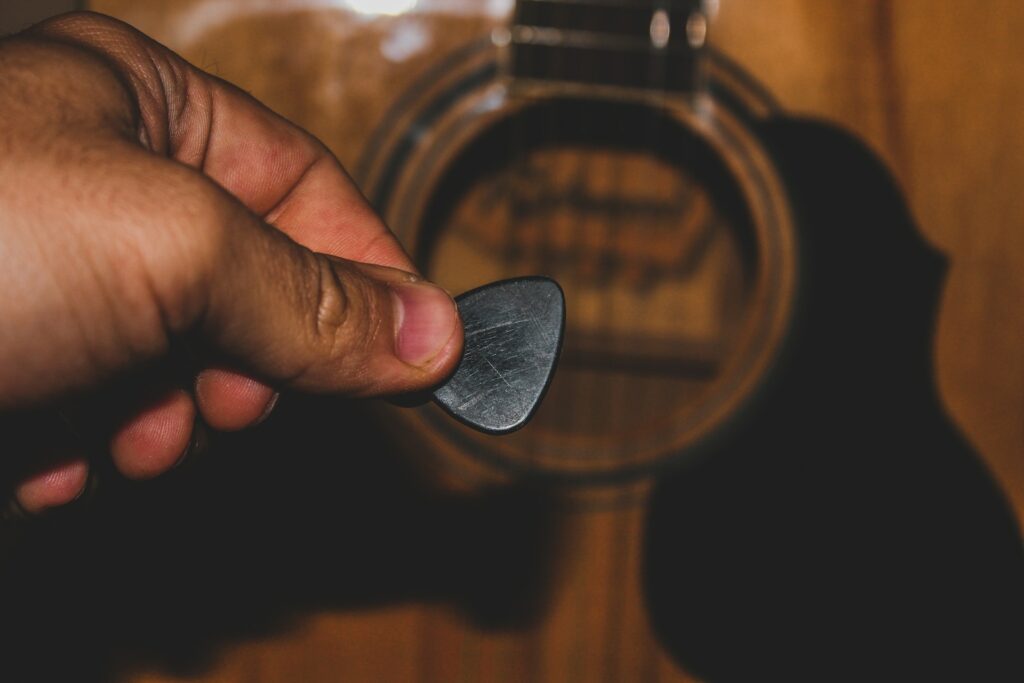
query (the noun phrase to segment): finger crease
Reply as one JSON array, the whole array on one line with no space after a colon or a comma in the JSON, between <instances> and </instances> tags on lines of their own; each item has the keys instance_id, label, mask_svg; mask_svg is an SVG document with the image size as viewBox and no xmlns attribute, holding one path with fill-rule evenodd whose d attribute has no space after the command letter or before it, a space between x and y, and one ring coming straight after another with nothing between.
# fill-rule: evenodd
<instances>
[{"instance_id":1,"label":"finger crease","mask_svg":"<svg viewBox=\"0 0 1024 683\"><path fill-rule=\"evenodd\" d=\"M269 223L273 224L283 211L292 196L305 181L310 174L320 163L328 158L322 156L315 159L303 169L299 176L282 197L273 207L264 214L264 219Z\"/></svg>"}]
</instances>

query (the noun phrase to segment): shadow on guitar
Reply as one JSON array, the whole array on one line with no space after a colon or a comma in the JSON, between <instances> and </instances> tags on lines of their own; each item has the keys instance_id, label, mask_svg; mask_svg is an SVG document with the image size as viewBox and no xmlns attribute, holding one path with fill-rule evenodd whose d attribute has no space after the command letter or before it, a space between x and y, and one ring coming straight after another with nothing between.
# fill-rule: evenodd
<instances>
[{"instance_id":1,"label":"shadow on guitar","mask_svg":"<svg viewBox=\"0 0 1024 683\"><path fill-rule=\"evenodd\" d=\"M832 127L805 121L784 120L766 123L762 132L783 168L799 215L802 279L796 326L785 356L754 408L727 432L702 464L658 483L649 515L645 581L648 606L661 641L686 668L709 681L796 680L1023 680L1020 652L1024 606L1024 551L1012 512L983 465L945 415L933 381L931 341L945 261L921 242L905 204L887 173L861 144Z\"/></svg>"},{"instance_id":2,"label":"shadow on guitar","mask_svg":"<svg viewBox=\"0 0 1024 683\"><path fill-rule=\"evenodd\" d=\"M702 462L669 475L657 484L648 519L645 583L648 609L662 645L687 669L709 681L919 679L963 674L965 680L1024 680L1018 652L1024 571L1020 533L1002 495L940 408L931 368L931 334L944 260L922 245L888 175L860 144L832 128L809 122L776 119L760 129L783 169L800 218L803 282L796 329L782 360L753 408L737 418ZM435 493L352 403L320 399L291 399L269 423L250 434L218 438L207 457L163 480L140 486L112 485L85 514L40 522L22 541L19 553L2 567L5 679L107 681L127 661L183 674L203 671L230 641L280 632L309 612L421 601L458 604L484 629L526 629L544 614L557 536L553 499L540 488L521 487L459 498Z\"/></svg>"}]
</instances>

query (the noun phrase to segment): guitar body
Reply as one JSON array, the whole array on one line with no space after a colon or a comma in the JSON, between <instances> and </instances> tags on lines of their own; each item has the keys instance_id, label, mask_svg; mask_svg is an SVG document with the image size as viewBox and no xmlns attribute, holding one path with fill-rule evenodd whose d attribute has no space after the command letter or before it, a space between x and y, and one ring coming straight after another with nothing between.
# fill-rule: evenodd
<instances>
[{"instance_id":1,"label":"guitar body","mask_svg":"<svg viewBox=\"0 0 1024 683\"><path fill-rule=\"evenodd\" d=\"M98 678L116 673L125 681L657 681L868 678L906 630L923 630L932 646L968 642L958 663L1007 661L1003 629L973 629L1019 607L1024 479L1024 231L1018 230L1024 162L1022 77L1024 10L1010 2L971 6L949 2L825 4L810 0L728 0L713 18L696 93L668 96L648 88L526 87L508 78L507 34L514 3L441 0L342 3L241 0L92 0L90 7L124 19L310 129L336 153L427 272L454 292L516 273L550 273L567 289L566 357L537 420L521 433L502 439L473 435L432 410L376 408L365 419L352 404L296 399L256 435L221 442L223 463L129 500L137 518L119 522L117 503L104 508L91 539L93 580L121 592L107 571L121 560L165 580L169 597L148 595L143 607L115 598L121 626L83 644ZM902 659L910 674L929 654L924 646Z\"/></svg>"}]
</instances>

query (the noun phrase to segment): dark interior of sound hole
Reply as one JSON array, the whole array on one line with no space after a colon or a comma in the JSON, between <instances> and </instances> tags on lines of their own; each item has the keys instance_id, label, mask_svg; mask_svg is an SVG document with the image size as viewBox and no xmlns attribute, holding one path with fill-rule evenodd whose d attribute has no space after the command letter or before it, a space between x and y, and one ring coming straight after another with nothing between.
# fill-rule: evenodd
<instances>
[{"instance_id":1,"label":"dark interior of sound hole","mask_svg":"<svg viewBox=\"0 0 1024 683\"><path fill-rule=\"evenodd\" d=\"M733 176L709 145L664 112L639 103L562 99L538 102L490 126L460 152L443 173L425 210L416 257L423 271L455 293L504 277L542 273L558 280L567 294L567 326L563 356L555 381L535 421L550 434L623 439L700 400L719 377L750 312L752 285L756 281L757 245L746 202ZM529 429L509 439L529 439Z\"/></svg>"}]
</instances>

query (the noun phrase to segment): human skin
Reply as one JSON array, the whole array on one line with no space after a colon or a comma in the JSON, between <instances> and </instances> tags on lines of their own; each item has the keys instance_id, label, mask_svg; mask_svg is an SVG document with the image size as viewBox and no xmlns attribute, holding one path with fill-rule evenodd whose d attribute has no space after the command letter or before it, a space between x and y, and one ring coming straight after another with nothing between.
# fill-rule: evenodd
<instances>
[{"instance_id":1,"label":"human skin","mask_svg":"<svg viewBox=\"0 0 1024 683\"><path fill-rule=\"evenodd\" d=\"M241 430L265 418L284 389L363 397L401 394L426 389L452 372L462 350L462 329L454 303L445 291L420 279L402 248L325 146L235 87L200 70L127 25L99 14L79 13L58 17L0 43L0 259L0 435L19 452L0 467L17 480L13 494L23 510L38 512L74 500L86 486L91 456L74 435L100 434L116 467L128 478L150 478L168 470L188 453L198 419L215 430ZM191 387L175 381L183 348L195 364Z\"/></svg>"}]
</instances>

